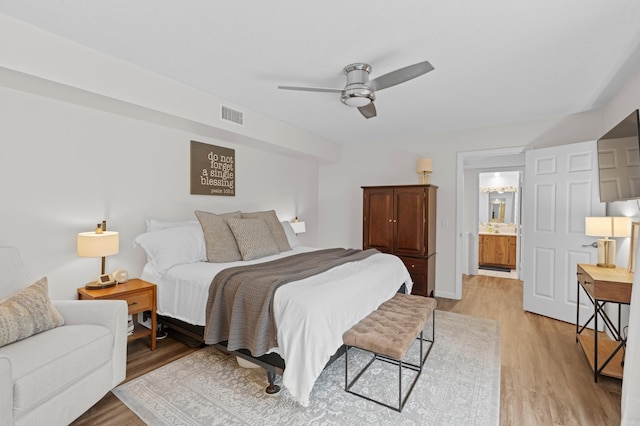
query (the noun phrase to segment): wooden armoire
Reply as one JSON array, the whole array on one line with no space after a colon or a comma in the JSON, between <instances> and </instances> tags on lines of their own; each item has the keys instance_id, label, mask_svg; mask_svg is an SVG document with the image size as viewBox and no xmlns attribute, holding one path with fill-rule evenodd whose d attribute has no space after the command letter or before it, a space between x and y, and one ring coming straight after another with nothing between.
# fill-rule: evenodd
<instances>
[{"instance_id":1,"label":"wooden armoire","mask_svg":"<svg viewBox=\"0 0 640 426\"><path fill-rule=\"evenodd\" d=\"M436 203L437 185L400 185L398 186L363 186L363 249L375 248L382 252L393 254L399 257L407 267L413 281L412 294L433 297L435 287L436 245Z\"/></svg>"}]
</instances>

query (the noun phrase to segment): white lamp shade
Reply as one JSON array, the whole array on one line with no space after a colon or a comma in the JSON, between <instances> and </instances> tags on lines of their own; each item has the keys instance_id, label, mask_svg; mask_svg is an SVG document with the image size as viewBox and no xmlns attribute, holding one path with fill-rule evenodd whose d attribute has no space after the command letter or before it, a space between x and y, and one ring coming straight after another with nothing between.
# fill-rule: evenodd
<instances>
[{"instance_id":1,"label":"white lamp shade","mask_svg":"<svg viewBox=\"0 0 640 426\"><path fill-rule=\"evenodd\" d=\"M585 217L585 233L587 236L606 237L630 237L630 218L626 217Z\"/></svg>"},{"instance_id":2,"label":"white lamp shade","mask_svg":"<svg viewBox=\"0 0 640 426\"><path fill-rule=\"evenodd\" d=\"M306 232L306 228L305 223L304 221L293 221L295 222L291 222L290 224L293 230L296 234L304 233Z\"/></svg>"},{"instance_id":3,"label":"white lamp shade","mask_svg":"<svg viewBox=\"0 0 640 426\"><path fill-rule=\"evenodd\" d=\"M106 231L100 234L93 232L87 232L79 233L77 237L77 254L81 257L101 257L113 255L119 253L119 236L118 232Z\"/></svg>"},{"instance_id":4,"label":"white lamp shade","mask_svg":"<svg viewBox=\"0 0 640 426\"><path fill-rule=\"evenodd\" d=\"M613 217L613 237L630 237L631 225L631 221L629 217Z\"/></svg>"},{"instance_id":5,"label":"white lamp shade","mask_svg":"<svg viewBox=\"0 0 640 426\"><path fill-rule=\"evenodd\" d=\"M604 237L608 237L612 236L612 221L610 217L585 217L585 234L588 236Z\"/></svg>"},{"instance_id":6,"label":"white lamp shade","mask_svg":"<svg viewBox=\"0 0 640 426\"><path fill-rule=\"evenodd\" d=\"M430 158L422 158L417 161L416 172L419 173L432 173L433 169L432 163L432 159Z\"/></svg>"}]
</instances>

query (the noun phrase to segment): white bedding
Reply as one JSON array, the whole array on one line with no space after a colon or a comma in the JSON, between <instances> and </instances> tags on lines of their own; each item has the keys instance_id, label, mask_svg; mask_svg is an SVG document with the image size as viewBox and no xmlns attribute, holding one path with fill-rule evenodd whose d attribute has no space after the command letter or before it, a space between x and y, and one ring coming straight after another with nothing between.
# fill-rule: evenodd
<instances>
[{"instance_id":1,"label":"white bedding","mask_svg":"<svg viewBox=\"0 0 640 426\"><path fill-rule=\"evenodd\" d=\"M283 376L283 384L292 396L304 406L308 406L310 393L315 381L330 358L342 344L342 334L385 301L391 298L403 283L411 290L412 283L408 271L400 259L392 255L379 253L358 262L344 264L321 274L282 286L276 292L274 299L274 313L277 329L278 347L273 349L285 360L286 366ZM215 274L228 267L263 262L299 253L316 250L308 247L296 247L290 251L252 261L243 261L220 264L204 262L176 265L162 275L155 273L150 265L146 264L141 278L158 284L157 313L181 320L191 324L204 325L208 288Z\"/></svg>"}]
</instances>

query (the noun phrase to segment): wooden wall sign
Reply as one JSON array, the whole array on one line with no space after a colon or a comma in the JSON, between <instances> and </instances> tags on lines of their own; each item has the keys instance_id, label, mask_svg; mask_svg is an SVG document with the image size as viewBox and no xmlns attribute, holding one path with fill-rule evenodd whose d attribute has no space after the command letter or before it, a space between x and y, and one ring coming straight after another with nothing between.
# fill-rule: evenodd
<instances>
[{"instance_id":1,"label":"wooden wall sign","mask_svg":"<svg viewBox=\"0 0 640 426\"><path fill-rule=\"evenodd\" d=\"M191 161L190 194L211 195L235 196L235 150L194 141L191 141Z\"/></svg>"}]
</instances>

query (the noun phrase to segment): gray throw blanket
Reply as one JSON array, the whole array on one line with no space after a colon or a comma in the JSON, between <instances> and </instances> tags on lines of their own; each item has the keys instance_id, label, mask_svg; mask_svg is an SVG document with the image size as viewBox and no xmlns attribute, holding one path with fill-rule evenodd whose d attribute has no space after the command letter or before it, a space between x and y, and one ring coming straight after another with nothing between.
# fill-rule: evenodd
<instances>
[{"instance_id":1,"label":"gray throw blanket","mask_svg":"<svg viewBox=\"0 0 640 426\"><path fill-rule=\"evenodd\" d=\"M268 350L277 346L277 336L273 311L273 298L276 289L284 284L309 277L346 263L364 259L378 252L376 249L362 250L336 248L298 254L268 262L258 264L228 268L216 274L210 286L206 310L206 324L204 336L205 343L212 344L227 341L227 350L248 349L254 357L264 355Z\"/></svg>"}]
</instances>

